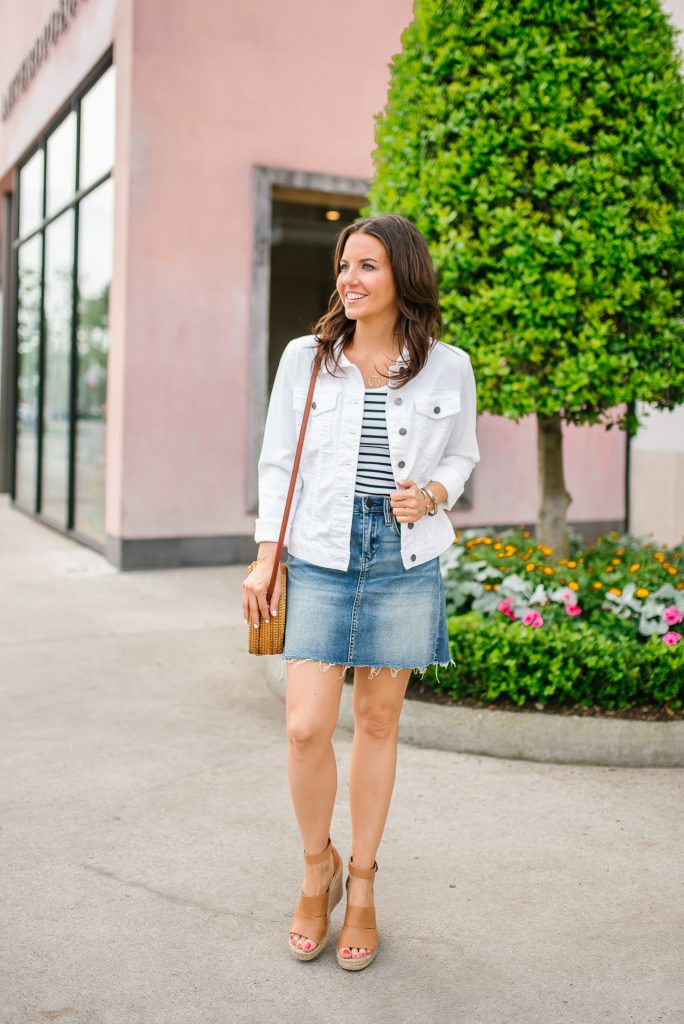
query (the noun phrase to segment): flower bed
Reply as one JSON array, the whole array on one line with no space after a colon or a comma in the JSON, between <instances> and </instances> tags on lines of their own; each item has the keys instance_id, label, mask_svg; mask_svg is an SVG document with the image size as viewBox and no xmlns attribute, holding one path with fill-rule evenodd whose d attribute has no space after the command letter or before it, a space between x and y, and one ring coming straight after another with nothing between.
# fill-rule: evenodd
<instances>
[{"instance_id":1,"label":"flower bed","mask_svg":"<svg viewBox=\"0 0 684 1024\"><path fill-rule=\"evenodd\" d=\"M612 534L588 544L572 533L569 558L556 561L550 548L535 543L523 528L498 534L472 530L458 532L451 549L441 558L452 651L456 664L446 669L431 668L422 681L452 699L477 699L490 705L500 699L522 707L529 700L540 706L574 704L624 710L637 705L666 706L676 712L684 706L684 582L681 577L683 545L668 549L641 538Z\"/></svg>"}]
</instances>

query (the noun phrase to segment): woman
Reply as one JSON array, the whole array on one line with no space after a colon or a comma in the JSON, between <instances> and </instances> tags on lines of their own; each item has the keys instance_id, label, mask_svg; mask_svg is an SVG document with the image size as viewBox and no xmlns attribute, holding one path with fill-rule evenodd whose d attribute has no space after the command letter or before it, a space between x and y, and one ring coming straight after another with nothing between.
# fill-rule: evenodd
<instances>
[{"instance_id":1,"label":"woman","mask_svg":"<svg viewBox=\"0 0 684 1024\"><path fill-rule=\"evenodd\" d=\"M290 920L289 950L301 961L317 958L328 939L331 910L342 897L342 861L329 836L337 785L336 762L332 742L347 667L354 666L353 708L355 725L350 775L352 851L348 866L346 914L337 949L337 963L347 971L370 965L378 949L373 890L377 852L386 821L395 778L399 718L411 670L451 664L439 556L454 540L453 528L445 510L453 507L479 457L475 432L476 394L470 359L463 350L436 341L441 325L435 276L426 243L416 228L401 216L385 215L356 221L340 232L334 257L336 285L327 314L314 326L315 334L289 341L281 358L271 393L259 466L258 564L243 582L243 611L255 629L277 611L280 582L267 608L266 595L314 359L321 358L285 540L288 550L288 602L283 659L288 665L286 706L288 781L304 848L305 872L299 903Z\"/></svg>"}]
</instances>

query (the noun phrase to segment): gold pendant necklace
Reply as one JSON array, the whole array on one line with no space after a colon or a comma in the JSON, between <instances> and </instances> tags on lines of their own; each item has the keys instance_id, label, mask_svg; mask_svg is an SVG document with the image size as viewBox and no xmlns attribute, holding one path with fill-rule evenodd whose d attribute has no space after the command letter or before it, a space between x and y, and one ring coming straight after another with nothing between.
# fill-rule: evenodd
<instances>
[{"instance_id":1,"label":"gold pendant necklace","mask_svg":"<svg viewBox=\"0 0 684 1024\"><path fill-rule=\"evenodd\" d=\"M381 386L384 379L379 375L375 374L371 374L367 376L366 381L367 386L371 388L376 388Z\"/></svg>"}]
</instances>

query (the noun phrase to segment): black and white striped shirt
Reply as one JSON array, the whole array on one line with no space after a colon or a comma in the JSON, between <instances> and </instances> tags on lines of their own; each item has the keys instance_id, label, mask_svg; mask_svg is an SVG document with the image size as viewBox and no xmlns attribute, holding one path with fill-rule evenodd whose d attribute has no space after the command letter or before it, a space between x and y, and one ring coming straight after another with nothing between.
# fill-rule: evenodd
<instances>
[{"instance_id":1,"label":"black and white striped shirt","mask_svg":"<svg viewBox=\"0 0 684 1024\"><path fill-rule=\"evenodd\" d=\"M372 494L387 495L397 489L390 459L389 442L386 421L386 404L389 387L385 386L377 389L365 389L364 407L355 486L355 496Z\"/></svg>"}]
</instances>

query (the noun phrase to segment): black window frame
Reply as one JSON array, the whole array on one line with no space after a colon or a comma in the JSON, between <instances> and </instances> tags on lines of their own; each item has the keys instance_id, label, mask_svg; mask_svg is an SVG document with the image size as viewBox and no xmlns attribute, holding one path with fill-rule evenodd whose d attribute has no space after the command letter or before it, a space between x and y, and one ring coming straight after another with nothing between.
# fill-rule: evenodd
<instances>
[{"instance_id":1,"label":"black window frame","mask_svg":"<svg viewBox=\"0 0 684 1024\"><path fill-rule=\"evenodd\" d=\"M15 167L16 193L12 205L11 278L11 319L10 342L12 349L13 380L11 386L9 492L12 506L44 524L101 553L105 553L105 545L74 528L76 494L75 463L78 354L77 340L78 320L78 281L79 217L81 201L114 175L115 165L84 187L80 188L81 160L81 104L83 99L115 63L111 46L47 124L39 136L25 152ZM42 495L43 429L45 370L45 234L47 227L70 209L74 209L70 345L69 434L66 527L41 511ZM19 252L22 246L38 234L42 236L41 265L37 419L36 478L33 506L29 507L16 499L19 363L18 347L19 277ZM76 113L76 159L75 174L76 188L72 197L46 217L48 161L47 141L72 113ZM42 184L42 217L40 223L23 236L19 237L19 216L21 196L21 171L40 149L43 153Z\"/></svg>"}]
</instances>

